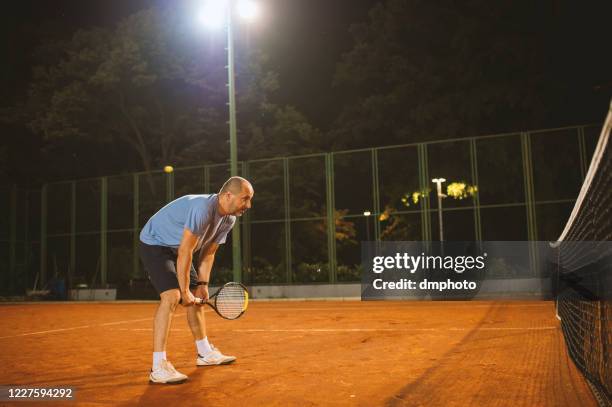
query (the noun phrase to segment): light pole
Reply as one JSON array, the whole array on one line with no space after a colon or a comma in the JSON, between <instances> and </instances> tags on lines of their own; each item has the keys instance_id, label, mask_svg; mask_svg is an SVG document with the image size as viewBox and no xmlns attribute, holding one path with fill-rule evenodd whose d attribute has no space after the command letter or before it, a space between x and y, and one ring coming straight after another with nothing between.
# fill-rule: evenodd
<instances>
[{"instance_id":1,"label":"light pole","mask_svg":"<svg viewBox=\"0 0 612 407\"><path fill-rule=\"evenodd\" d=\"M444 242L443 233L443 228L442 205L442 198L446 197L446 195L442 193L441 184L447 180L444 178L435 178L431 181L436 184L437 188L438 209L439 225L439 236L440 242Z\"/></svg>"},{"instance_id":2,"label":"light pole","mask_svg":"<svg viewBox=\"0 0 612 407\"><path fill-rule=\"evenodd\" d=\"M234 49L233 26L233 18L236 11L243 18L247 20L254 20L258 15L258 8L256 3L250 0L208 0L205 4L199 19L205 24L212 28L217 28L225 22L227 26L227 34L228 82L227 86L228 90L229 122L230 160L230 172L231 176L238 176L237 143L237 134L235 86ZM237 282L241 281L242 260L241 257L241 241L240 224L238 221L232 229L233 280Z\"/></svg>"},{"instance_id":3,"label":"light pole","mask_svg":"<svg viewBox=\"0 0 612 407\"><path fill-rule=\"evenodd\" d=\"M232 10L230 9L228 13L227 22L227 49L228 63L227 67L228 71L228 95L229 117L230 147L230 164L231 176L238 176L237 155L237 134L236 113L235 90L234 47L232 23Z\"/></svg>"},{"instance_id":4,"label":"light pole","mask_svg":"<svg viewBox=\"0 0 612 407\"><path fill-rule=\"evenodd\" d=\"M233 32L232 25L232 8L230 8L227 14L227 44L228 66L228 84L229 118L230 146L230 176L238 176L237 149L237 130L236 117L235 94L234 50ZM237 282L242 282L241 235L240 222L236 222L232 230L232 248L233 270L233 280Z\"/></svg>"}]
</instances>

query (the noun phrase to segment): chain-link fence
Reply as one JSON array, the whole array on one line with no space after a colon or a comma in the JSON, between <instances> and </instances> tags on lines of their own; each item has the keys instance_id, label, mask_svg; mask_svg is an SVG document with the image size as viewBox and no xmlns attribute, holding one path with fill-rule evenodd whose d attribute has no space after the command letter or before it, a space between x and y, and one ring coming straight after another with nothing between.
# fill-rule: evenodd
<instances>
[{"instance_id":1,"label":"chain-link fence","mask_svg":"<svg viewBox=\"0 0 612 407\"><path fill-rule=\"evenodd\" d=\"M249 284L337 283L360 281L360 242L366 240L438 240L439 228L437 199L432 178L445 177L448 198L443 200L444 240L555 240L564 224L578 193L597 139L599 125L566 128L466 138L384 147L241 162L240 173L251 181L255 189L253 208L240 221L242 244L242 280ZM70 286L117 286L119 298L139 297L139 288L148 287L137 253L138 234L148 218L169 201L184 194L215 193L229 176L229 164L182 167L170 173L160 171L45 184L40 190L24 190L14 187L1 190L0 211L3 215L0 227L0 285L4 294L22 294L26 288L41 287L53 278L63 279ZM214 280L219 283L232 279L231 237L217 254Z\"/></svg>"}]
</instances>

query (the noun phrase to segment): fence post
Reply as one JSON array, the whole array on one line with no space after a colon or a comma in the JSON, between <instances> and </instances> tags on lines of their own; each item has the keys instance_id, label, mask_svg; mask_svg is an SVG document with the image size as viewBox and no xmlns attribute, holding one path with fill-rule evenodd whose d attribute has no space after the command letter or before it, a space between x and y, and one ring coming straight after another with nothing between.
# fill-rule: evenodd
<instances>
[{"instance_id":1,"label":"fence post","mask_svg":"<svg viewBox=\"0 0 612 407\"><path fill-rule=\"evenodd\" d=\"M474 205L474 214L475 240L480 242L482 239L482 229L480 208L479 193L478 165L477 156L477 148L475 139L470 139L470 153L471 173L472 183L478 188L474 195L473 199Z\"/></svg>"},{"instance_id":2,"label":"fence post","mask_svg":"<svg viewBox=\"0 0 612 407\"><path fill-rule=\"evenodd\" d=\"M285 229L284 233L285 239L284 238L285 246L285 260L286 282L291 284L292 280L292 269L291 224L290 197L290 180L289 161L288 157L283 157L283 166L284 190L283 188L284 195L285 217L284 223Z\"/></svg>"},{"instance_id":3,"label":"fence post","mask_svg":"<svg viewBox=\"0 0 612 407\"><path fill-rule=\"evenodd\" d=\"M379 220L380 212L380 200L379 179L378 156L378 149L373 147L371 151L372 171L373 209L374 233L374 240L379 242L380 238L380 224ZM365 217L366 222L369 222L369 217Z\"/></svg>"},{"instance_id":4,"label":"fence post","mask_svg":"<svg viewBox=\"0 0 612 407\"><path fill-rule=\"evenodd\" d=\"M9 289L12 293L16 286L16 261L17 227L17 187L15 183L11 188L10 199L10 215L9 260Z\"/></svg>"},{"instance_id":5,"label":"fence post","mask_svg":"<svg viewBox=\"0 0 612 407\"><path fill-rule=\"evenodd\" d=\"M238 219L232 229L232 259L233 281L238 282L242 282L242 268L241 241L242 243L241 234L241 224Z\"/></svg>"},{"instance_id":6,"label":"fence post","mask_svg":"<svg viewBox=\"0 0 612 407\"><path fill-rule=\"evenodd\" d=\"M423 195L421 198L421 209L420 213L421 217L421 231L422 241L427 242L432 241L431 234L430 203L428 190L430 187L428 168L427 144L419 144L418 147L419 181L419 188Z\"/></svg>"},{"instance_id":7,"label":"fence post","mask_svg":"<svg viewBox=\"0 0 612 407\"><path fill-rule=\"evenodd\" d=\"M68 281L72 281L72 276L76 268L76 203L76 182L72 180L71 185L71 193L70 216L70 257L69 261L70 267L69 272Z\"/></svg>"},{"instance_id":8,"label":"fence post","mask_svg":"<svg viewBox=\"0 0 612 407\"><path fill-rule=\"evenodd\" d=\"M108 203L107 195L108 185L107 177L101 177L101 197L100 206L101 210L100 227L101 232L100 235L100 275L101 277L100 282L103 288L105 287L107 280L107 243Z\"/></svg>"},{"instance_id":9,"label":"fence post","mask_svg":"<svg viewBox=\"0 0 612 407\"><path fill-rule=\"evenodd\" d=\"M242 229L243 227L241 238L242 236L243 249L241 254L242 256L242 265L241 269L242 271L241 280L245 281L250 277L250 273L252 269L252 265L251 258L252 260L251 229L251 222L250 220L251 214L249 210L241 217ZM248 161L241 161L242 176L248 180L250 177L250 167ZM245 280L245 273L247 277Z\"/></svg>"},{"instance_id":10,"label":"fence post","mask_svg":"<svg viewBox=\"0 0 612 407\"><path fill-rule=\"evenodd\" d=\"M521 135L522 158L523 166L526 212L527 220L529 246L530 264L532 275L537 276L539 271L538 268L538 257L537 248L535 243L538 239L536 214L535 205L535 198L533 166L531 150L531 135L524 131Z\"/></svg>"},{"instance_id":11,"label":"fence post","mask_svg":"<svg viewBox=\"0 0 612 407\"><path fill-rule=\"evenodd\" d=\"M47 266L47 196L48 184L44 184L41 189L41 212L40 235L40 277L39 282L41 287L45 285L46 280Z\"/></svg>"},{"instance_id":12,"label":"fence post","mask_svg":"<svg viewBox=\"0 0 612 407\"><path fill-rule=\"evenodd\" d=\"M335 207L334 166L333 153L325 153L326 177L326 195L327 217L328 250L329 274L329 282L332 284L336 282L336 250L335 227Z\"/></svg>"},{"instance_id":13,"label":"fence post","mask_svg":"<svg viewBox=\"0 0 612 407\"><path fill-rule=\"evenodd\" d=\"M140 275L139 270L139 176L136 172L132 177L133 183L133 221L132 225L133 233L133 249L132 278L135 278Z\"/></svg>"},{"instance_id":14,"label":"fence post","mask_svg":"<svg viewBox=\"0 0 612 407\"><path fill-rule=\"evenodd\" d=\"M29 286L31 280L30 257L31 244L30 239L30 190L24 190L24 225L23 224L24 232L24 251L23 268L25 276L23 282L24 288Z\"/></svg>"}]
</instances>

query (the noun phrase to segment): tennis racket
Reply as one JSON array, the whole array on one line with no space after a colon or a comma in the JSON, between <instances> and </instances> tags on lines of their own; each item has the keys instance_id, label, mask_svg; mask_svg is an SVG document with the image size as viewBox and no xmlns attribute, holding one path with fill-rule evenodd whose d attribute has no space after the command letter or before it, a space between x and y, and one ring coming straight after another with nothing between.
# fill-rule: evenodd
<instances>
[{"instance_id":1,"label":"tennis racket","mask_svg":"<svg viewBox=\"0 0 612 407\"><path fill-rule=\"evenodd\" d=\"M228 282L207 300L196 298L196 304L204 305L204 304L208 305L215 310L216 313L223 318L230 320L235 320L244 314L248 306L249 295L246 287L239 283L235 282Z\"/></svg>"}]
</instances>

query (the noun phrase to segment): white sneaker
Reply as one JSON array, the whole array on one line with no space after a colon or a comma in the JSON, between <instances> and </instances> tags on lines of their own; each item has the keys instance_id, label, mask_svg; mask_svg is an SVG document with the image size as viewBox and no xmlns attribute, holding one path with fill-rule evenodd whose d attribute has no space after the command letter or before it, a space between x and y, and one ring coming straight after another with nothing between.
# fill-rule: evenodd
<instances>
[{"instance_id":1,"label":"white sneaker","mask_svg":"<svg viewBox=\"0 0 612 407\"><path fill-rule=\"evenodd\" d=\"M196 366L202 366L223 365L232 363L236 360L236 356L227 356L222 354L218 349L211 345L212 350L204 356L199 354L196 361Z\"/></svg>"},{"instance_id":2,"label":"white sneaker","mask_svg":"<svg viewBox=\"0 0 612 407\"><path fill-rule=\"evenodd\" d=\"M150 383L169 384L179 384L184 382L187 380L187 376L177 371L174 367L170 362L166 360L162 360L159 366L155 369L151 370L149 379Z\"/></svg>"}]
</instances>

